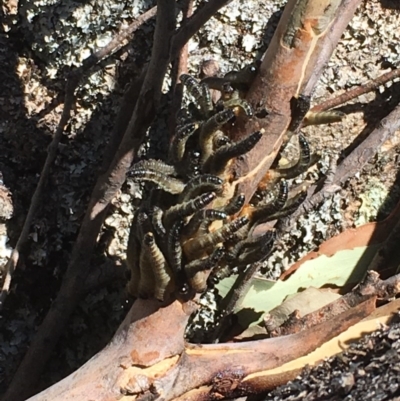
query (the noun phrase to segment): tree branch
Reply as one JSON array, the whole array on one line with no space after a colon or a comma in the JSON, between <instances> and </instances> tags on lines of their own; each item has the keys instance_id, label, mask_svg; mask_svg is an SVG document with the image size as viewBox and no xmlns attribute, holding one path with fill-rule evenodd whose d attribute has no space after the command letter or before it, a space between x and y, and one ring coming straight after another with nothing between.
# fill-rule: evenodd
<instances>
[{"instance_id":1,"label":"tree branch","mask_svg":"<svg viewBox=\"0 0 400 401\"><path fill-rule=\"evenodd\" d=\"M327 110L341 105L355 98L372 91L376 90L380 86L384 85L385 83L394 79L400 77L400 67L389 72L384 74L379 77L364 84L348 90L342 94L315 106L310 110L314 112Z\"/></svg>"},{"instance_id":2,"label":"tree branch","mask_svg":"<svg viewBox=\"0 0 400 401\"><path fill-rule=\"evenodd\" d=\"M199 9L184 23L182 25L178 31L174 36L172 43L171 50L171 59L176 58L182 48L189 40L192 36L196 34L199 30L210 18L214 16L216 12L230 2L232 0L214 0L206 3Z\"/></svg>"},{"instance_id":3,"label":"tree branch","mask_svg":"<svg viewBox=\"0 0 400 401\"><path fill-rule=\"evenodd\" d=\"M236 139L240 139L256 131L266 132L253 150L247 154L232 167L232 176L240 177L233 182L232 192L238 184L240 192L246 193L246 199L250 199L256 187L273 162L278 152L291 117L290 100L301 95L310 95L314 86L320 75L325 64L329 59L343 32L361 1L353 0L310 2L310 8L301 9L307 2L298 3L294 0L289 0L271 43L264 57L259 73L253 83L248 94L247 99L259 113L264 111L265 117L255 117L248 121L237 124L231 135Z\"/></svg>"}]
</instances>

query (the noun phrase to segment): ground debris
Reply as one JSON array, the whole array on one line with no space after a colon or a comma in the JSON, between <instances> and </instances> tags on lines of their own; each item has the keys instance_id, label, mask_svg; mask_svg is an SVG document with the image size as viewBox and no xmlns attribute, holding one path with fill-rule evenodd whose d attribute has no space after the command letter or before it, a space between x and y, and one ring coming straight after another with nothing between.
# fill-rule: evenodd
<instances>
[{"instance_id":1,"label":"ground debris","mask_svg":"<svg viewBox=\"0 0 400 401\"><path fill-rule=\"evenodd\" d=\"M382 327L370 335L366 336L358 342L351 345L347 351L335 357L331 358L312 369L306 369L299 378L276 389L267 395L263 400L286 400L290 401L305 400L353 400L376 401L392 399L400 394L400 326L399 319L397 315L396 322L387 327Z\"/></svg>"}]
</instances>

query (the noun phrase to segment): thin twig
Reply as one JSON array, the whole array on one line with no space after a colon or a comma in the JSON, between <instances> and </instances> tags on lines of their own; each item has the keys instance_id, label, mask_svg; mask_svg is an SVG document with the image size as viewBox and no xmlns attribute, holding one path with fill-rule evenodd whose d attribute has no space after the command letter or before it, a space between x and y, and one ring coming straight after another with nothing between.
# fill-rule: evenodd
<instances>
[{"instance_id":1,"label":"thin twig","mask_svg":"<svg viewBox=\"0 0 400 401\"><path fill-rule=\"evenodd\" d=\"M100 49L84 60L80 69L87 70L92 67L104 58L108 57L116 52L128 43L132 38L132 34L138 30L141 26L156 15L157 11L157 6L155 6L150 9L142 14L130 24L127 28L122 30L114 36L114 37L107 45Z\"/></svg>"},{"instance_id":2,"label":"thin twig","mask_svg":"<svg viewBox=\"0 0 400 401\"><path fill-rule=\"evenodd\" d=\"M75 75L72 75L66 85L66 91L65 102L63 112L58 126L52 141L49 146L48 153L39 181L32 197L31 203L20 235L9 259L5 267L5 279L3 283L0 295L0 310L1 310L7 295L9 291L13 275L18 263L20 251L28 238L29 230L40 204L40 200L44 188L49 176L51 167L56 157L58 146L63 134L64 128L69 120L70 114L74 101L74 93L79 81L79 76Z\"/></svg>"},{"instance_id":3,"label":"thin twig","mask_svg":"<svg viewBox=\"0 0 400 401\"><path fill-rule=\"evenodd\" d=\"M364 84L356 87L338 96L328 100L318 105L315 106L310 110L314 112L328 110L341 105L353 99L371 91L376 90L379 86L383 85L387 82L399 77L400 77L400 68L396 69L384 74L379 77Z\"/></svg>"},{"instance_id":4,"label":"thin twig","mask_svg":"<svg viewBox=\"0 0 400 401\"><path fill-rule=\"evenodd\" d=\"M147 70L147 66L144 66L142 74L133 81L125 94L115 125L108 149L103 159L102 173L106 172L110 163L121 141L123 135L129 122L130 117L136 104L137 98L137 94L141 91L141 86L144 80L144 75ZM176 59L179 55L181 49L200 28L221 8L232 0L219 0L212 3L208 3L199 10L198 9L188 21L182 25L178 32L173 35L172 44L170 52L170 60Z\"/></svg>"},{"instance_id":5,"label":"thin twig","mask_svg":"<svg viewBox=\"0 0 400 401\"><path fill-rule=\"evenodd\" d=\"M177 58L172 60L171 77L171 85L172 99L170 107L170 116L168 125L170 133L170 137L172 137L176 127L176 113L178 112L182 99L183 91L183 87L181 83L179 83L179 77L183 74L188 72L187 65L189 46L187 42L181 49ZM183 25L193 14L194 0L186 0L182 8L182 21Z\"/></svg>"},{"instance_id":6,"label":"thin twig","mask_svg":"<svg viewBox=\"0 0 400 401\"><path fill-rule=\"evenodd\" d=\"M190 19L188 19L186 23L182 24L182 25L176 34L173 39L171 50L171 59L176 58L182 48L189 40L192 36L196 34L199 30L210 18L214 16L216 12L227 4L233 0L215 0L211 2L205 3L203 7L197 10Z\"/></svg>"},{"instance_id":7,"label":"thin twig","mask_svg":"<svg viewBox=\"0 0 400 401\"><path fill-rule=\"evenodd\" d=\"M356 172L361 170L376 153L387 139L397 131L400 127L400 104L376 125L376 127L361 144L348 155L338 166L335 176L335 183L338 185L345 182L349 177L353 176Z\"/></svg>"},{"instance_id":8,"label":"thin twig","mask_svg":"<svg viewBox=\"0 0 400 401\"><path fill-rule=\"evenodd\" d=\"M92 67L104 59L114 54L123 47L127 45L132 38L133 34L145 23L156 15L157 6L154 6L136 19L126 28L115 34L114 38L105 46L89 56L88 58L83 61L82 65L75 70L74 74L82 76ZM36 115L36 118L40 119L44 117L44 115L55 108L64 101L64 94L60 93L56 98L52 99L49 103L44 106L43 110Z\"/></svg>"}]
</instances>

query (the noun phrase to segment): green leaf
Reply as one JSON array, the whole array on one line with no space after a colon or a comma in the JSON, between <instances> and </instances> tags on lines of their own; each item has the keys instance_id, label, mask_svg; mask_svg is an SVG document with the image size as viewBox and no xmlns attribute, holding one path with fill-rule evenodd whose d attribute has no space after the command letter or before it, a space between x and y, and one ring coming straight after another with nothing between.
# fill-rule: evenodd
<instances>
[{"instance_id":1,"label":"green leaf","mask_svg":"<svg viewBox=\"0 0 400 401\"><path fill-rule=\"evenodd\" d=\"M341 288L345 285L358 283L364 275L379 246L376 244L366 247L359 247L349 250L343 250L339 251L330 257L323 255L311 260L308 260L303 264L285 281L273 281L260 278L254 278L247 294L243 299L242 303L237 308L236 313L244 309L251 309L253 314L263 314L270 311L281 304L289 295L295 294L307 288L311 287L320 288L326 286L333 286ZM232 286L237 276L235 275L223 280L217 285L220 295L224 297ZM246 319L246 314L240 312L239 316L241 327L247 327L250 319ZM253 321L252 324L258 323Z\"/></svg>"}]
</instances>

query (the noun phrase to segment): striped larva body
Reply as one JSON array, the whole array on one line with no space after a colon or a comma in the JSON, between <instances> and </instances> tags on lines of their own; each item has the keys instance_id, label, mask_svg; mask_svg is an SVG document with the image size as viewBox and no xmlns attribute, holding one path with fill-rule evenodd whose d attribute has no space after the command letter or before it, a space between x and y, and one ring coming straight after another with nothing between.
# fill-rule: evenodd
<instances>
[{"instance_id":1,"label":"striped larva body","mask_svg":"<svg viewBox=\"0 0 400 401\"><path fill-rule=\"evenodd\" d=\"M203 292L207 287L207 281L210 271L218 265L224 255L224 251L223 248L219 247L209 256L199 260L195 260L186 266L185 267L185 272L187 276L188 282L191 287L195 292L199 293Z\"/></svg>"},{"instance_id":2,"label":"striped larva body","mask_svg":"<svg viewBox=\"0 0 400 401\"><path fill-rule=\"evenodd\" d=\"M139 262L140 268L140 280L138 288L138 293L140 297L144 298L148 298L154 295L155 283L155 278L152 266L152 259L148 249L149 247L146 233L142 240L141 245L140 258Z\"/></svg>"},{"instance_id":3,"label":"striped larva body","mask_svg":"<svg viewBox=\"0 0 400 401\"><path fill-rule=\"evenodd\" d=\"M200 84L202 91L202 96L201 100L200 105L202 108L205 115L208 116L212 113L213 109L213 104L212 102L210 90L208 86L202 83L200 83Z\"/></svg>"},{"instance_id":4,"label":"striped larva body","mask_svg":"<svg viewBox=\"0 0 400 401\"><path fill-rule=\"evenodd\" d=\"M189 123L178 129L178 130L173 139L170 147L169 156L172 162L176 163L182 161L185 154L186 148L186 144L188 140L195 132L199 126L197 123Z\"/></svg>"},{"instance_id":5,"label":"striped larva body","mask_svg":"<svg viewBox=\"0 0 400 401\"><path fill-rule=\"evenodd\" d=\"M155 205L152 209L152 214L151 212L152 220L152 225L156 234L161 238L163 238L166 236L167 232L163 222L164 211L159 207Z\"/></svg>"},{"instance_id":6,"label":"striped larva body","mask_svg":"<svg viewBox=\"0 0 400 401\"><path fill-rule=\"evenodd\" d=\"M212 209L205 209L207 210L202 210L195 213L187 224L184 228L183 233L185 237L189 236L193 236L200 229L200 225L205 221L207 221L209 225L213 220L223 220L227 218L228 214L223 211L216 210Z\"/></svg>"},{"instance_id":7,"label":"striped larva body","mask_svg":"<svg viewBox=\"0 0 400 401\"><path fill-rule=\"evenodd\" d=\"M240 98L239 91L234 89L230 84L225 84L223 87L223 91L222 96L220 100L217 105L222 108L231 108L237 116L242 111L246 116L251 117L253 116L253 110L249 103L245 99Z\"/></svg>"},{"instance_id":8,"label":"striped larva body","mask_svg":"<svg viewBox=\"0 0 400 401\"><path fill-rule=\"evenodd\" d=\"M242 216L224 225L218 229L211 233L205 234L185 243L183 249L188 258L194 258L199 256L203 253L209 248L225 241L234 233L246 224L248 223L248 217Z\"/></svg>"},{"instance_id":9,"label":"striped larva body","mask_svg":"<svg viewBox=\"0 0 400 401\"><path fill-rule=\"evenodd\" d=\"M129 175L132 179L140 181L149 181L154 183L167 192L174 194L178 194L182 192L185 188L185 184L180 180L166 175L157 171L141 168L135 168L130 171Z\"/></svg>"},{"instance_id":10,"label":"striped larva body","mask_svg":"<svg viewBox=\"0 0 400 401\"><path fill-rule=\"evenodd\" d=\"M211 192L220 193L222 189L223 180L215 175L207 174L202 174L201 176L195 177L188 182L185 186L183 190L180 195L180 201L182 202L187 201L197 196L202 193L207 192Z\"/></svg>"},{"instance_id":11,"label":"striped larva body","mask_svg":"<svg viewBox=\"0 0 400 401\"><path fill-rule=\"evenodd\" d=\"M200 130L200 138L199 140L202 153L202 163L204 164L213 151L213 138L216 132L225 124L231 120L235 117L235 112L231 109L226 109L219 112L205 122Z\"/></svg>"},{"instance_id":12,"label":"striped larva body","mask_svg":"<svg viewBox=\"0 0 400 401\"><path fill-rule=\"evenodd\" d=\"M277 196L271 202L265 203L261 202L253 208L251 215L251 219L252 223L265 219L282 209L283 209L287 201L288 197L288 185L286 180L281 180L279 184L279 190Z\"/></svg>"},{"instance_id":13,"label":"striped larva body","mask_svg":"<svg viewBox=\"0 0 400 401\"><path fill-rule=\"evenodd\" d=\"M258 142L261 139L262 135L260 131L257 131L246 138L238 142L225 144L225 145L218 148L214 153L210 155L205 164L205 169L217 175L222 174L226 167L228 163L231 159L236 158L250 151Z\"/></svg>"},{"instance_id":14,"label":"striped larva body","mask_svg":"<svg viewBox=\"0 0 400 401\"><path fill-rule=\"evenodd\" d=\"M148 253L146 260L146 262L149 262L154 278L154 295L158 300L163 301L168 297L168 288L170 289L169 293L173 287L173 277L172 272L168 265L165 257L155 241L154 235L150 232L145 234L143 241L143 250Z\"/></svg>"},{"instance_id":15,"label":"striped larva body","mask_svg":"<svg viewBox=\"0 0 400 401\"><path fill-rule=\"evenodd\" d=\"M231 256L236 260L239 267L242 266L257 262L265 258L269 254L272 249L273 244L275 237L274 231L267 231L266 233L254 238L251 237L240 242L233 248L231 252Z\"/></svg>"},{"instance_id":16,"label":"striped larva body","mask_svg":"<svg viewBox=\"0 0 400 401\"><path fill-rule=\"evenodd\" d=\"M168 164L160 160L155 160L151 159L149 160L142 160L135 164L135 170L149 170L164 174L165 175L176 175L176 171L175 167Z\"/></svg>"},{"instance_id":17,"label":"striped larva body","mask_svg":"<svg viewBox=\"0 0 400 401\"><path fill-rule=\"evenodd\" d=\"M300 153L298 161L293 165L289 167L278 169L276 170L279 176L280 177L288 179L294 178L301 174L307 170L311 163L311 153L309 144L306 138L301 134L299 134L299 145Z\"/></svg>"},{"instance_id":18,"label":"striped larva body","mask_svg":"<svg viewBox=\"0 0 400 401\"><path fill-rule=\"evenodd\" d=\"M342 112L337 110L327 110L329 111L324 111L314 112L310 111L304 116L303 126L314 125L326 124L330 123L341 122L346 114Z\"/></svg>"},{"instance_id":19,"label":"striped larva body","mask_svg":"<svg viewBox=\"0 0 400 401\"><path fill-rule=\"evenodd\" d=\"M219 209L224 212L228 215L234 215L239 212L243 207L245 202L245 198L244 194L237 194L239 195L234 195L234 197L224 206Z\"/></svg>"},{"instance_id":20,"label":"striped larva body","mask_svg":"<svg viewBox=\"0 0 400 401\"><path fill-rule=\"evenodd\" d=\"M177 220L172 226L168 234L167 239L167 258L170 266L172 270L175 275L180 275L182 268L182 247L180 241L180 236L183 225L182 220Z\"/></svg>"},{"instance_id":21,"label":"striped larva body","mask_svg":"<svg viewBox=\"0 0 400 401\"><path fill-rule=\"evenodd\" d=\"M165 212L163 221L166 226L170 225L174 220L178 219L182 219L189 216L203 208L213 201L216 197L216 194L212 192L206 192L192 199L179 204L175 205L170 208Z\"/></svg>"}]
</instances>

